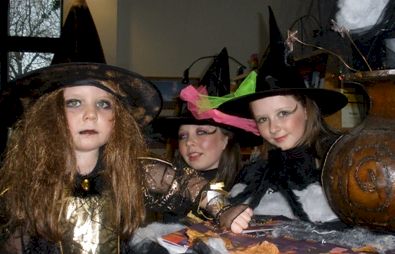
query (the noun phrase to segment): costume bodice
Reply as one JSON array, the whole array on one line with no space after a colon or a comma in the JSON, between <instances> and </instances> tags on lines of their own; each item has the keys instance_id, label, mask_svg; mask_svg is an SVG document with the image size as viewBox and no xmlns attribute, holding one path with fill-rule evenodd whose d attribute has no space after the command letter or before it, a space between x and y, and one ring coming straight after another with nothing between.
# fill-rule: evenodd
<instances>
[{"instance_id":1,"label":"costume bodice","mask_svg":"<svg viewBox=\"0 0 395 254\"><path fill-rule=\"evenodd\" d=\"M76 254L95 253L99 254L112 253L118 253L119 247L119 239L114 229L110 214L112 210L111 208L112 204L107 194L103 194L99 196L81 197L69 197L66 203L64 222L70 225L65 235L65 238L61 246L63 254L71 253Z\"/></svg>"}]
</instances>

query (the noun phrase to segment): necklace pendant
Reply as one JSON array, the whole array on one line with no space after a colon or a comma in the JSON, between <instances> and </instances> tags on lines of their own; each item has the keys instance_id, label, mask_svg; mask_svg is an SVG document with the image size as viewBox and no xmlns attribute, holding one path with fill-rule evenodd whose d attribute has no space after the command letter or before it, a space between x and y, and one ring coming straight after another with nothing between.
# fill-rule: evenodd
<instances>
[{"instance_id":1,"label":"necklace pendant","mask_svg":"<svg viewBox=\"0 0 395 254\"><path fill-rule=\"evenodd\" d=\"M83 190L88 191L89 191L90 188L90 184L89 179L85 178L81 183L81 186Z\"/></svg>"}]
</instances>

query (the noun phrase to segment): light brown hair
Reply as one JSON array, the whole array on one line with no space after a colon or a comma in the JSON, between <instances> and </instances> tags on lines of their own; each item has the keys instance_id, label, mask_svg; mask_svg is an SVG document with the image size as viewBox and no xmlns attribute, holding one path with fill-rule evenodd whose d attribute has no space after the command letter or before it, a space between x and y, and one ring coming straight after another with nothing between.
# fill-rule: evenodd
<instances>
[{"instance_id":1,"label":"light brown hair","mask_svg":"<svg viewBox=\"0 0 395 254\"><path fill-rule=\"evenodd\" d=\"M234 133L231 131L223 128L219 128L224 135L228 137L228 143L222 153L220 158L216 180L219 181L223 181L225 185L225 190L230 190L234 184L235 179L239 172L242 166L240 147L239 143L235 140Z\"/></svg>"}]
</instances>

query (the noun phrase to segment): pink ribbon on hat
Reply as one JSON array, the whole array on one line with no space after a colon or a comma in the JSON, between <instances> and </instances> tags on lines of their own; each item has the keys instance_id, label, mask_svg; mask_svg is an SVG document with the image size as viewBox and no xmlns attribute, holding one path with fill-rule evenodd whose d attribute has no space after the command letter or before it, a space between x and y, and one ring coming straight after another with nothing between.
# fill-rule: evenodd
<instances>
[{"instance_id":1,"label":"pink ribbon on hat","mask_svg":"<svg viewBox=\"0 0 395 254\"><path fill-rule=\"evenodd\" d=\"M181 90L180 94L180 98L187 102L187 107L194 117L199 120L206 119L211 119L218 123L221 123L236 127L252 133L258 136L260 135L256 124L254 120L235 116L224 113L216 109L210 109L202 111L199 106L199 102L202 98L201 99L201 95L208 95L206 87L202 86L196 88L190 85Z\"/></svg>"}]
</instances>

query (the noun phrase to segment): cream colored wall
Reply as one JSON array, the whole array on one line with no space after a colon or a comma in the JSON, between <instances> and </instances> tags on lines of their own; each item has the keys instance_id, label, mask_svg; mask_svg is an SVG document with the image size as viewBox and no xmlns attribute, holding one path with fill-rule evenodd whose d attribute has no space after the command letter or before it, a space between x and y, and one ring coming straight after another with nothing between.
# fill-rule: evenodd
<instances>
[{"instance_id":1,"label":"cream colored wall","mask_svg":"<svg viewBox=\"0 0 395 254\"><path fill-rule=\"evenodd\" d=\"M123 27L118 36L119 43L117 60L120 65L134 70L146 76L180 76L185 68L194 60L201 56L217 54L225 45L230 55L241 61L246 65L251 53L262 53L268 42L267 32L268 12L267 5L271 5L281 28L285 35L286 28L296 19L306 13L307 6L311 1L301 0L170 0L119 0L119 23L128 24ZM204 68L208 65L208 60L194 67L191 71L191 76L200 76ZM236 65L231 64L231 74L235 74Z\"/></svg>"},{"instance_id":2,"label":"cream colored wall","mask_svg":"<svg viewBox=\"0 0 395 254\"><path fill-rule=\"evenodd\" d=\"M267 5L271 5L283 34L294 20L305 14L310 1L302 0L165 0L86 0L91 12L100 36L107 63L121 66L137 72L145 76L159 76L174 77L181 76L183 71L192 61L201 56L217 54L225 45L230 55L234 57L246 65L251 53L263 53L268 41L267 31L268 14ZM191 75L198 77L208 64L208 60L203 61L192 68ZM231 72L233 76L237 66L231 62ZM66 12L71 0L64 0Z\"/></svg>"}]
</instances>

